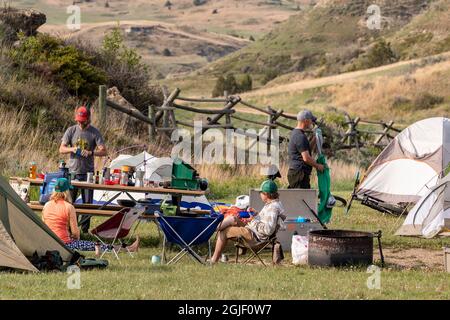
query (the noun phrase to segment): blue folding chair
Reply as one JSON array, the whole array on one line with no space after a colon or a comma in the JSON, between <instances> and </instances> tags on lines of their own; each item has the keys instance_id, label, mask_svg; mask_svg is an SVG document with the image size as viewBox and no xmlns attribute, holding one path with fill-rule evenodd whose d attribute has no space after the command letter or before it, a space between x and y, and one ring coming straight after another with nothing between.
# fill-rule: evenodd
<instances>
[{"instance_id":1,"label":"blue folding chair","mask_svg":"<svg viewBox=\"0 0 450 320\"><path fill-rule=\"evenodd\" d=\"M170 216L165 216L158 212L154 212L161 230L163 231L164 237L163 244L162 261L168 265L174 263L178 262L181 258L187 254L194 260L202 264L205 264L201 256L194 251L193 246L197 246L203 244L208 243L208 250L210 260L211 258L211 244L210 240L219 225L223 220L223 215L219 214L211 214L210 216L196 217ZM168 243L174 244L180 247L181 251L166 263L166 247Z\"/></svg>"}]
</instances>

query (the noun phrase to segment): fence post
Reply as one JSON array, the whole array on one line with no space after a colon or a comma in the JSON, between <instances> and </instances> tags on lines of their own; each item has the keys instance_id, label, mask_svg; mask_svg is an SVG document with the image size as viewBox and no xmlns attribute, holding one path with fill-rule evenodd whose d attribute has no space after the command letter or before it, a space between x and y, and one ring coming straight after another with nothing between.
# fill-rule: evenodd
<instances>
[{"instance_id":1,"label":"fence post","mask_svg":"<svg viewBox=\"0 0 450 320\"><path fill-rule=\"evenodd\" d=\"M156 137L156 113L155 106L151 105L149 107L149 117L152 122L152 124L149 124L149 134L150 140L154 140Z\"/></svg>"},{"instance_id":2,"label":"fence post","mask_svg":"<svg viewBox=\"0 0 450 320\"><path fill-rule=\"evenodd\" d=\"M105 126L106 122L107 122L106 115L106 103L107 89L106 85L100 85L99 88L99 97L98 101L99 111L99 122L101 126Z\"/></svg>"},{"instance_id":3,"label":"fence post","mask_svg":"<svg viewBox=\"0 0 450 320\"><path fill-rule=\"evenodd\" d=\"M266 139L267 145L267 153L269 156L270 151L270 147L272 139L272 127L270 126L268 126L267 141ZM269 105L267 108L267 109L271 114L268 115L268 122L270 125L274 124L273 121L274 118L272 109Z\"/></svg>"},{"instance_id":4,"label":"fence post","mask_svg":"<svg viewBox=\"0 0 450 320\"><path fill-rule=\"evenodd\" d=\"M394 121L391 120L389 123L383 125L385 126L385 127L382 134L375 140L375 145L379 144L385 136L388 137L389 132L394 124Z\"/></svg>"}]
</instances>

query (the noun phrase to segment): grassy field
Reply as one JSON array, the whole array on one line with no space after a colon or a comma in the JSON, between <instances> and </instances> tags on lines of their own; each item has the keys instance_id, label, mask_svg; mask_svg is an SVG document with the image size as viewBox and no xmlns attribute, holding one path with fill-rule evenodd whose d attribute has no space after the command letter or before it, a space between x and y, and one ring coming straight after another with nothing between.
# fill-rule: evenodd
<instances>
[{"instance_id":1,"label":"grassy field","mask_svg":"<svg viewBox=\"0 0 450 320\"><path fill-rule=\"evenodd\" d=\"M367 282L370 275L365 268L313 268L306 266L297 267L292 265L290 252L285 252L286 258L281 266L264 268L261 264L242 265L231 263L212 266L201 266L186 257L179 264L172 266L153 266L150 262L152 255L160 254L161 249L156 226L152 223L145 223L140 225L138 232L142 239L142 248L134 259L122 253L120 263L108 255L110 266L105 270L81 271L81 290L69 290L67 286L68 274L62 273L33 274L11 273L2 273L0 280L0 299L211 299L391 299L450 299L450 282L438 259L434 265L417 257L401 256L405 251L425 247L425 252L440 253L443 246L450 246L450 239L436 239L428 240L413 238L396 237L392 234L401 222L396 217L386 216L356 204L349 214L345 214L343 208L335 208L331 228L340 228L372 231L383 230L383 244L387 265L381 272L381 289L368 289ZM347 197L350 193L347 189L335 193ZM230 245L228 253L231 259L235 250ZM408 259L412 262L404 266L402 259ZM271 254L267 253L264 257L268 262ZM375 253L375 263L379 264L378 255ZM94 224L98 223L100 219L95 219ZM231 192L226 200L231 199Z\"/></svg>"}]
</instances>

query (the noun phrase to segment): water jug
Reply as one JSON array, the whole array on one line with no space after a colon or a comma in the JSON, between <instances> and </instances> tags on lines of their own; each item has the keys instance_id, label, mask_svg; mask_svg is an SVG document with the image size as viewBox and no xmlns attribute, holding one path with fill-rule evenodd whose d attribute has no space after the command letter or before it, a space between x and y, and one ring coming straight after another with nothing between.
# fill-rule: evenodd
<instances>
[{"instance_id":1,"label":"water jug","mask_svg":"<svg viewBox=\"0 0 450 320\"><path fill-rule=\"evenodd\" d=\"M135 185L137 187L143 187L144 185L144 176L145 172L140 170L136 172L136 176Z\"/></svg>"}]
</instances>

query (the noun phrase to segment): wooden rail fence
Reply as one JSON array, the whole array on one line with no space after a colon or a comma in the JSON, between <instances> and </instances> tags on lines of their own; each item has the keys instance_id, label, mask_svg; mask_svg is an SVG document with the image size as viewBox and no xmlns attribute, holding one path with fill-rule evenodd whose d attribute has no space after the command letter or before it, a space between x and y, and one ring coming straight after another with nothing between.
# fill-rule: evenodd
<instances>
[{"instance_id":1,"label":"wooden rail fence","mask_svg":"<svg viewBox=\"0 0 450 320\"><path fill-rule=\"evenodd\" d=\"M296 116L286 113L281 109L276 109L271 106L263 108L242 100L239 96L229 96L225 94L225 98L190 98L181 96L181 90L177 88L170 93L167 88L163 86L164 103L160 106L149 106L148 116L136 109L127 107L106 98L106 86L99 86L99 113L101 122L105 123L107 115L107 108L111 108L139 120L148 125L150 139L154 140L160 133L170 137L173 131L181 126L190 128L194 128L194 123L178 120L175 111L180 111L203 115L202 124L202 134L211 129L239 129L233 124L233 120L251 124L257 126L261 129L258 136L240 129L239 133L255 139L258 141L263 140L269 146L274 138L273 129L280 129L293 130L296 124ZM374 147L383 148L401 131L394 127L394 121L385 122L362 119L358 117L352 119L348 114L344 114L345 120L338 128L332 128L335 144L331 147L335 150L355 149L359 150L365 147ZM244 114L267 116L266 122L254 119L248 119ZM205 104L219 106L212 108L194 107L186 105L190 103ZM280 142L288 140L288 134L284 135L279 135ZM243 107L253 111L244 113ZM324 121L320 119L321 125L328 126Z\"/></svg>"}]
</instances>

